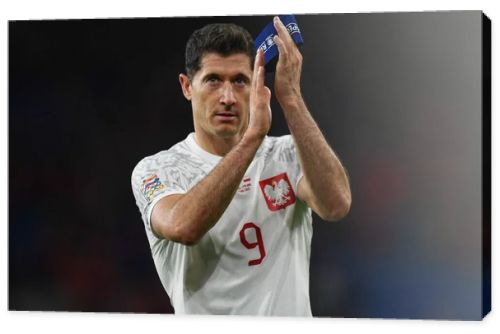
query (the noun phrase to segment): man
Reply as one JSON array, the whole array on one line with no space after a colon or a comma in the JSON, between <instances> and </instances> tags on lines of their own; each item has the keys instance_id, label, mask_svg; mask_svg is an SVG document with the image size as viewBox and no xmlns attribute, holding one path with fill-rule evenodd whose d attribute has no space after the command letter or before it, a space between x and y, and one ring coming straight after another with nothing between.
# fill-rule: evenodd
<instances>
[{"instance_id":1,"label":"man","mask_svg":"<svg viewBox=\"0 0 500 334\"><path fill-rule=\"evenodd\" d=\"M270 91L264 84L264 58L260 50L254 58L252 37L243 28L230 24L209 25L193 33L186 46L186 74L180 74L179 79L184 96L192 103L194 130L186 139L167 150L141 160L132 173L132 185L137 204L142 214L154 261L162 283L171 300L176 313L311 316L309 296L309 263L312 232L311 208L323 219L329 221L339 220L347 214L351 203L350 187L343 167L312 118L301 96L300 83L302 56L281 21L276 17L273 22L279 35L274 38L280 52L276 68L274 93L283 110L291 135L280 137L266 137L271 124Z\"/></svg>"}]
</instances>

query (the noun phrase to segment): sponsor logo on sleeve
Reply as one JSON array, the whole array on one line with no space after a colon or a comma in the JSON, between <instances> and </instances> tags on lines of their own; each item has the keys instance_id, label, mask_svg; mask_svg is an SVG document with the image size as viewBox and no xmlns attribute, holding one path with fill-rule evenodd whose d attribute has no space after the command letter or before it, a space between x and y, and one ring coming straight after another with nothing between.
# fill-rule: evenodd
<instances>
[{"instance_id":1,"label":"sponsor logo on sleeve","mask_svg":"<svg viewBox=\"0 0 500 334\"><path fill-rule=\"evenodd\" d=\"M156 174L153 175L143 180L142 190L143 194L149 203L155 194L165 189L164 185Z\"/></svg>"},{"instance_id":2,"label":"sponsor logo on sleeve","mask_svg":"<svg viewBox=\"0 0 500 334\"><path fill-rule=\"evenodd\" d=\"M296 198L290 182L286 173L282 173L273 177L259 181L259 184L263 195L268 207L272 211L277 211L295 203L296 202Z\"/></svg>"}]
</instances>

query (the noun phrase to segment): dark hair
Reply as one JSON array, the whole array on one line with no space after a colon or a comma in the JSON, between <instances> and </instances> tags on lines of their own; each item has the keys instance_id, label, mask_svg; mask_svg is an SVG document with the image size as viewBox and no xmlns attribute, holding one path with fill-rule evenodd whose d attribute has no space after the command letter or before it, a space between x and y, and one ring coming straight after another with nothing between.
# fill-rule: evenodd
<instances>
[{"instance_id":1,"label":"dark hair","mask_svg":"<svg viewBox=\"0 0 500 334\"><path fill-rule=\"evenodd\" d=\"M232 24L217 23L207 25L193 32L186 45L185 60L186 73L191 78L200 70L202 57L207 53L213 52L223 56L229 56L238 53L242 53L248 55L250 59L250 66L252 65L254 58L253 41L252 37L248 31L242 27Z\"/></svg>"}]
</instances>

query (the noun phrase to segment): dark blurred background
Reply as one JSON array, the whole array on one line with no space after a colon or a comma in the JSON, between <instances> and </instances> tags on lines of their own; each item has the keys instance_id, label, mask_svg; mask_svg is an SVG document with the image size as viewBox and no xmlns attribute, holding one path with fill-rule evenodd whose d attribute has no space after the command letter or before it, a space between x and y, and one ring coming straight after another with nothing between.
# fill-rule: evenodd
<instances>
[{"instance_id":1,"label":"dark blurred background","mask_svg":"<svg viewBox=\"0 0 500 334\"><path fill-rule=\"evenodd\" d=\"M350 215L339 223L325 223L315 215L310 284L312 309L315 316L459 319L480 319L482 314L481 221L482 215L481 124L481 11L460 12L308 15L296 15L304 39L303 94L321 129L349 171L354 201ZM190 104L183 98L177 79L184 66L184 45L193 30L213 22L234 22L245 26L255 37L272 16L241 17L9 21L9 310L35 310L168 313L173 311L154 268L142 222L131 191L130 176L135 164L144 157L168 148L193 131ZM278 106L273 100L273 124L270 135L289 133ZM272 88L273 77L269 75L266 82Z\"/></svg>"}]
</instances>

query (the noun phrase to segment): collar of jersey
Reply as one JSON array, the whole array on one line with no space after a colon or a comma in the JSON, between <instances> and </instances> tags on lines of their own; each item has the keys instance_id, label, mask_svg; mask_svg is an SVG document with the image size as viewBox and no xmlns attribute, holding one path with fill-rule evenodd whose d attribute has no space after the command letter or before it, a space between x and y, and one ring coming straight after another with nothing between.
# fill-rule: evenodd
<instances>
[{"instance_id":1,"label":"collar of jersey","mask_svg":"<svg viewBox=\"0 0 500 334\"><path fill-rule=\"evenodd\" d=\"M194 132L188 135L187 139L187 143L190 149L204 160L208 162L213 164L217 164L222 158L221 156L218 156L208 152L199 146L195 139L195 135Z\"/></svg>"}]
</instances>

